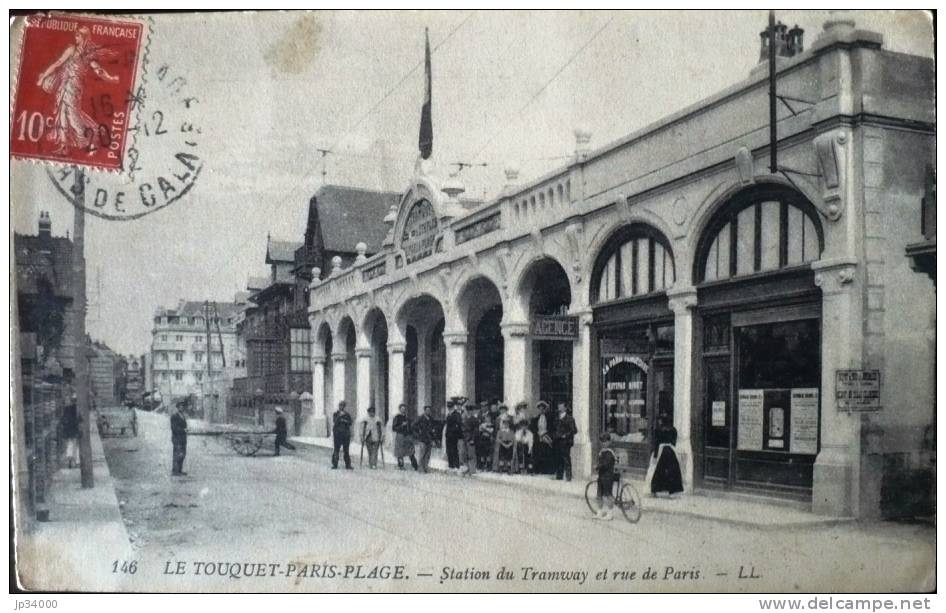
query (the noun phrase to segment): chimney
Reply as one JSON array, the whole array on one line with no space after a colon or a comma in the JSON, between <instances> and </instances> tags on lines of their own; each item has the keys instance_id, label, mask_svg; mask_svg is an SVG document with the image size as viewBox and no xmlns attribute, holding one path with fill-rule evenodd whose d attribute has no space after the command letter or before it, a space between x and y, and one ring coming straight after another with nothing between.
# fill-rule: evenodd
<instances>
[{"instance_id":1,"label":"chimney","mask_svg":"<svg viewBox=\"0 0 946 613\"><path fill-rule=\"evenodd\" d=\"M517 165L512 163L507 163L504 169L504 171L506 182L504 188L508 190L513 188L517 185L520 171Z\"/></svg>"},{"instance_id":2,"label":"chimney","mask_svg":"<svg viewBox=\"0 0 946 613\"><path fill-rule=\"evenodd\" d=\"M47 239L51 238L51 220L47 211L41 211L40 214L38 224L38 234L40 238Z\"/></svg>"},{"instance_id":3,"label":"chimney","mask_svg":"<svg viewBox=\"0 0 946 613\"><path fill-rule=\"evenodd\" d=\"M584 160L590 151L590 142L592 134L590 130L583 126L579 126L574 129L574 133L576 145L575 151L576 157L580 160Z\"/></svg>"},{"instance_id":4,"label":"chimney","mask_svg":"<svg viewBox=\"0 0 946 613\"><path fill-rule=\"evenodd\" d=\"M803 52L803 40L804 30L795 25L790 31L787 26L781 22L777 22L775 26L774 39L776 58L788 57L792 57ZM760 48L759 63L768 62L769 44L770 44L768 27L760 32Z\"/></svg>"}]
</instances>

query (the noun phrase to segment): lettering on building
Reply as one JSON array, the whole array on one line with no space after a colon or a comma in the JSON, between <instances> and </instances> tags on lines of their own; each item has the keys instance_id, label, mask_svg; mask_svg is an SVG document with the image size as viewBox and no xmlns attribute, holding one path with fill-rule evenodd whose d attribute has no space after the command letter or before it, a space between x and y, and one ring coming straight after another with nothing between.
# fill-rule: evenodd
<instances>
[{"instance_id":1,"label":"lettering on building","mask_svg":"<svg viewBox=\"0 0 946 613\"><path fill-rule=\"evenodd\" d=\"M386 271L386 261L381 261L381 262L363 270L362 273L363 281L368 281L383 276Z\"/></svg>"},{"instance_id":2,"label":"lettering on building","mask_svg":"<svg viewBox=\"0 0 946 613\"><path fill-rule=\"evenodd\" d=\"M413 204L405 220L401 238L401 247L404 252L406 264L410 264L433 254L436 236L439 228L434 209L430 201L422 198Z\"/></svg>"},{"instance_id":3,"label":"lettering on building","mask_svg":"<svg viewBox=\"0 0 946 613\"><path fill-rule=\"evenodd\" d=\"M531 336L536 339L578 339L578 318L573 316L549 316L535 315L531 324Z\"/></svg>"},{"instance_id":4,"label":"lettering on building","mask_svg":"<svg viewBox=\"0 0 946 613\"><path fill-rule=\"evenodd\" d=\"M455 243L459 245L492 232L496 230L500 229L500 215L498 212L457 230L455 237Z\"/></svg>"},{"instance_id":5,"label":"lettering on building","mask_svg":"<svg viewBox=\"0 0 946 613\"><path fill-rule=\"evenodd\" d=\"M846 370L838 369L836 373L836 398L839 411L850 411L859 412L878 411L882 408L880 402L881 375L879 370Z\"/></svg>"}]
</instances>

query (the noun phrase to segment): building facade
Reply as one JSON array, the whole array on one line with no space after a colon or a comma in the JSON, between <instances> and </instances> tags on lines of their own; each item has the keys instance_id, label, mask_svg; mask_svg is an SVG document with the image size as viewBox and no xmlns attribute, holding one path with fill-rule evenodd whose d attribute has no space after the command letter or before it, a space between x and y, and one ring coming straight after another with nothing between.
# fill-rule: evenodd
<instances>
[{"instance_id":1,"label":"building facade","mask_svg":"<svg viewBox=\"0 0 946 613\"><path fill-rule=\"evenodd\" d=\"M337 257L327 277L314 273L309 295L315 413L322 418L343 398L361 414L372 404L442 407L450 396L518 402L565 401L572 406L579 432L573 455L580 472L590 473L598 433L612 432L622 466L643 476L656 421L663 417L675 424L686 489L765 495L827 515L867 517L896 514L883 502L893 484L921 474L933 422L934 391L933 361L934 286L927 276L911 274L905 248L918 240L916 222L934 149L933 62L925 58L884 51L882 36L840 20L829 24L807 51L794 30L791 45L779 38L777 130L778 167L770 168L768 72L762 64L741 83L593 152L588 132L577 129L574 161L525 185L511 168L499 198L472 211L460 205L461 184L440 178L430 161L421 161L395 212L386 218L382 250L347 266Z\"/></svg>"},{"instance_id":2,"label":"building facade","mask_svg":"<svg viewBox=\"0 0 946 613\"><path fill-rule=\"evenodd\" d=\"M238 337L246 343L248 364L246 378L235 381L230 410L232 416L240 416L243 420L265 418L265 409L278 405L291 406L293 418L301 407L299 399L305 394L311 394L311 337L308 318L309 288L314 276L319 279L329 276L331 262L336 258L349 265L380 251L385 232L382 220L397 204L399 194L344 186L324 185L309 200L306 226L301 243L268 239L265 262L271 269L267 278L251 278L247 287L250 302L238 326ZM299 424L299 430L311 434L324 434L327 426L322 418Z\"/></svg>"},{"instance_id":3,"label":"building facade","mask_svg":"<svg viewBox=\"0 0 946 613\"><path fill-rule=\"evenodd\" d=\"M60 468L60 457L64 442L61 438L60 422L64 407L73 401L75 369L77 316L74 301L73 242L67 237L53 236L49 212L41 211L36 235L13 234L13 242L15 306L11 317L12 335L11 342L17 361L11 365L15 382L11 392L15 394L11 410L17 411L10 430L16 429L15 442L18 492L29 494L21 497L33 517L48 518L49 506L47 496L53 474Z\"/></svg>"},{"instance_id":4,"label":"building facade","mask_svg":"<svg viewBox=\"0 0 946 613\"><path fill-rule=\"evenodd\" d=\"M240 364L244 358L238 347L235 321L243 305L233 302L181 301L175 308L158 308L154 314L150 355L151 392L157 392L165 405L187 399L196 410L202 410L207 418L222 417L222 407L226 406L226 394L235 375L240 373ZM220 407L220 415L213 415L210 407Z\"/></svg>"}]
</instances>

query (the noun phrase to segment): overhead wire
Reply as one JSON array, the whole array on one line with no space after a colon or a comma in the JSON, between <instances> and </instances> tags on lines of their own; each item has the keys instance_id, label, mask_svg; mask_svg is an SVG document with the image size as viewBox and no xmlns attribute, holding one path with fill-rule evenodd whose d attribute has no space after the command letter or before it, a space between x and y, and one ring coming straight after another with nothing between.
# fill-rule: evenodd
<instances>
[{"instance_id":1,"label":"overhead wire","mask_svg":"<svg viewBox=\"0 0 946 613\"><path fill-rule=\"evenodd\" d=\"M613 21L616 17L612 16L585 41L567 60L535 93L514 115L515 120L550 86L552 82L566 70L584 50L588 48ZM506 127L508 122L499 129L495 130L473 155L467 159L477 160L482 153Z\"/></svg>"}]
</instances>

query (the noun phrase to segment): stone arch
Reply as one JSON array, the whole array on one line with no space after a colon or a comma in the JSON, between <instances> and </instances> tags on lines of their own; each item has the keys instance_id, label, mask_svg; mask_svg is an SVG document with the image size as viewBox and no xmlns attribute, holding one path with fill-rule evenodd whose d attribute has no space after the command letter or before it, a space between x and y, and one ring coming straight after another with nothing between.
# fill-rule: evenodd
<instances>
[{"instance_id":1,"label":"stone arch","mask_svg":"<svg viewBox=\"0 0 946 613\"><path fill-rule=\"evenodd\" d=\"M593 252L589 268L588 303L592 305L601 301L598 294L609 262L614 262L611 272L612 280L621 286L619 276L627 278L626 273L632 263L625 260L622 264L620 274L615 274L618 262L616 252L620 250L626 256L628 251L623 247L631 241L638 241L633 252L638 257L639 267L634 278L639 288L636 292L624 286L620 295L615 295L607 300L646 294L656 291L665 291L671 288L678 275L673 246L668 236L649 223L633 221L612 226L610 231ZM640 253L640 246L653 251ZM652 255L660 256L652 259Z\"/></svg>"},{"instance_id":2,"label":"stone arch","mask_svg":"<svg viewBox=\"0 0 946 613\"><path fill-rule=\"evenodd\" d=\"M504 341L501 326L504 313L502 292L497 284L485 274L474 274L464 280L457 293L454 311L459 324L466 335L464 362L465 395L478 401L503 398L504 382Z\"/></svg>"},{"instance_id":3,"label":"stone arch","mask_svg":"<svg viewBox=\"0 0 946 613\"><path fill-rule=\"evenodd\" d=\"M404 298L393 311L395 315L391 329L396 328L405 345L404 359L403 398L410 415L416 414L417 410L428 403L434 408L434 417L441 416L445 408L446 394L445 389L446 349L442 339L445 322L445 310L442 302L433 294L427 291L414 293ZM431 340L439 328L440 339L432 352Z\"/></svg>"},{"instance_id":4,"label":"stone arch","mask_svg":"<svg viewBox=\"0 0 946 613\"><path fill-rule=\"evenodd\" d=\"M504 308L508 308L508 312L504 317L504 321L515 322L524 322L529 320L532 294L538 280L537 276L543 266L549 266L561 272L567 282L570 302L574 301L575 296L571 295L575 284L574 280L560 258L547 253L542 253L536 255L525 262L516 278L516 282L511 286L514 288L511 296Z\"/></svg>"},{"instance_id":5,"label":"stone arch","mask_svg":"<svg viewBox=\"0 0 946 613\"><path fill-rule=\"evenodd\" d=\"M673 250L677 279L681 278L684 273L682 269L685 264L681 261L679 245L672 240L673 234L670 227L662 217L646 209L637 209L631 214L616 220L602 224L594 233L587 244L587 249L582 266L588 273L589 282L586 290L588 298L591 298L592 285L591 279L595 264L606 243L624 228L634 224L640 224L651 227L666 239Z\"/></svg>"},{"instance_id":6,"label":"stone arch","mask_svg":"<svg viewBox=\"0 0 946 613\"><path fill-rule=\"evenodd\" d=\"M391 409L389 402L389 358L387 345L389 340L389 329L387 317L378 306L370 307L362 319L362 334L367 344L370 354L368 393L370 399L366 405L376 407L378 417L388 423Z\"/></svg>"},{"instance_id":7,"label":"stone arch","mask_svg":"<svg viewBox=\"0 0 946 613\"><path fill-rule=\"evenodd\" d=\"M720 198L701 217L690 255L689 275L695 285L702 281L703 266L707 253L722 227L729 225L728 219L758 203L767 202L778 202L792 210L799 210L802 215L802 228L812 225L817 235L817 257L804 259L810 261L819 259L825 248L825 232L817 208L804 193L792 186L780 181L754 183L734 191L727 190L725 198ZM782 268L789 264L782 261L786 256L780 252L777 256L778 262L774 269ZM779 217L777 222L780 227L787 222ZM760 271L772 270L763 266ZM758 260L754 267L759 270ZM735 276L743 276L743 272Z\"/></svg>"},{"instance_id":8,"label":"stone arch","mask_svg":"<svg viewBox=\"0 0 946 613\"><path fill-rule=\"evenodd\" d=\"M682 270L683 262L679 262L678 276L682 277L685 272L687 278L691 278L693 269L691 266L697 251L695 243L704 232L707 225L720 208L742 191L763 185L775 185L792 189L801 193L807 201L820 211L821 195L817 187L803 177L797 177L789 181L780 175L764 175L756 178L755 183L745 184L733 179L722 181L715 186L702 200L684 226L686 235L690 238L686 255L686 271ZM683 260L683 251L678 249L679 260Z\"/></svg>"}]
</instances>

